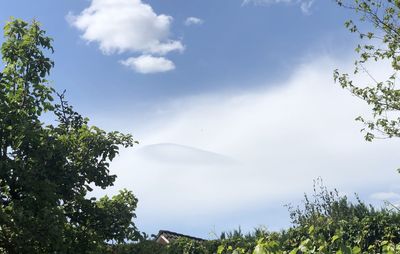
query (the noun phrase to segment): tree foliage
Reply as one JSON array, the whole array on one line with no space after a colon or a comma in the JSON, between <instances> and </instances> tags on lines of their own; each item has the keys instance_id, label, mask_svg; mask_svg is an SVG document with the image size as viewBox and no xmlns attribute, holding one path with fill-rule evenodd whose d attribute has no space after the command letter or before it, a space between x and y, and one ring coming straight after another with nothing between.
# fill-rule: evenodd
<instances>
[{"instance_id":1,"label":"tree foliage","mask_svg":"<svg viewBox=\"0 0 400 254\"><path fill-rule=\"evenodd\" d=\"M219 239L210 241L200 242L182 238L166 246L159 245L155 241L128 245L130 248L119 248L117 253L124 254L132 253L173 254L181 253L186 254L308 254L322 254L331 253L346 254L379 253L393 254L400 253L400 212L395 208L376 209L357 198L355 202L350 202L346 196L340 196L336 190L330 191L325 188L320 181L316 183L312 196L305 195L304 201L301 206L289 209L292 225L289 229L278 232L269 232L262 228L255 230L251 233L243 234L240 229L229 233L223 233Z\"/></svg>"},{"instance_id":2,"label":"tree foliage","mask_svg":"<svg viewBox=\"0 0 400 254\"><path fill-rule=\"evenodd\" d=\"M137 230L132 221L137 200L131 192L125 190L113 198L104 197L98 201L94 198L88 198L93 186L104 188L112 185L116 176L109 173L109 164L117 155L120 146L127 147L134 145L132 136L114 132L108 133L95 126L90 126L88 119L75 112L65 99L63 94L58 94L50 87L47 78L54 63L46 54L53 52L52 41L40 27L39 23L34 20L31 24L17 19L7 23L4 28L5 41L0 49L4 66L0 74L0 252L11 253L97 253L111 241L119 242L137 238ZM44 114L53 124L46 124L41 120ZM58 102L54 102L53 97L57 97Z\"/></svg>"},{"instance_id":3,"label":"tree foliage","mask_svg":"<svg viewBox=\"0 0 400 254\"><path fill-rule=\"evenodd\" d=\"M355 118L364 124L365 139L370 142L375 138L385 138L400 137L400 91L397 84L397 75L400 68L400 0L334 0L342 7L353 10L360 15L360 21L368 25L373 25L368 28L360 28L354 21L350 20L345 23L346 27L353 33L358 34L363 43L358 45L356 48L359 58L355 63L354 74L365 73L369 76L370 82L366 84L355 84L352 78L349 74L342 74L336 69L334 73L334 78L342 87L347 89L354 95L360 98L369 104L372 109L372 119L368 120L361 116ZM389 77L385 80L381 81L376 79L367 69L366 64L371 62L390 63L392 69Z\"/></svg>"}]
</instances>

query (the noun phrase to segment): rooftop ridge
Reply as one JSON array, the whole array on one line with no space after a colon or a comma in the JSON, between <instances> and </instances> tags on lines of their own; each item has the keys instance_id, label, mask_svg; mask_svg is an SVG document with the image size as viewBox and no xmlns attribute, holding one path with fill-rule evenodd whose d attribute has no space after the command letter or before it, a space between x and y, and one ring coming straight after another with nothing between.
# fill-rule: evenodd
<instances>
[{"instance_id":1,"label":"rooftop ridge","mask_svg":"<svg viewBox=\"0 0 400 254\"><path fill-rule=\"evenodd\" d=\"M201 238L187 235L171 231L167 230L159 230L159 233L157 234L157 238L164 233L167 234L173 235L179 237L183 237L199 241L206 241L206 240Z\"/></svg>"}]
</instances>

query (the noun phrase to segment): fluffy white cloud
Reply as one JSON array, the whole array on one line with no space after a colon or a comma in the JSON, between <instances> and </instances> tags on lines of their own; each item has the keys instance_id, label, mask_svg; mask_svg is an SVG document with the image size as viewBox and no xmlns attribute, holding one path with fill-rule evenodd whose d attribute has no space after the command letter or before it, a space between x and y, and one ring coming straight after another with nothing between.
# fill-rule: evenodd
<instances>
[{"instance_id":1,"label":"fluffy white cloud","mask_svg":"<svg viewBox=\"0 0 400 254\"><path fill-rule=\"evenodd\" d=\"M244 5L252 3L256 5L275 4L282 4L280 3L287 4L296 4L300 6L301 11L305 14L310 14L310 11L315 0L243 0L242 5Z\"/></svg>"},{"instance_id":2,"label":"fluffy white cloud","mask_svg":"<svg viewBox=\"0 0 400 254\"><path fill-rule=\"evenodd\" d=\"M175 66L173 62L163 57L156 57L149 55L141 55L143 56L135 57L131 57L125 60L119 62L121 63L121 64L130 68L140 73L145 74L153 73L164 72L170 71L175 69Z\"/></svg>"},{"instance_id":3,"label":"fluffy white cloud","mask_svg":"<svg viewBox=\"0 0 400 254\"><path fill-rule=\"evenodd\" d=\"M90 6L82 11L79 15L69 14L68 19L71 24L83 32L82 38L89 42L98 42L100 48L105 54L118 53L129 51L136 52L143 52L161 54L165 54L172 51L181 51L185 49L183 45L179 40L170 40L170 29L173 18L163 14L157 15L149 4L143 4L141 0L92 0Z\"/></svg>"},{"instance_id":4,"label":"fluffy white cloud","mask_svg":"<svg viewBox=\"0 0 400 254\"><path fill-rule=\"evenodd\" d=\"M200 25L204 23L204 20L201 19L196 17L189 17L185 20L185 24L186 26L195 25Z\"/></svg>"},{"instance_id":5,"label":"fluffy white cloud","mask_svg":"<svg viewBox=\"0 0 400 254\"><path fill-rule=\"evenodd\" d=\"M260 88L244 92L229 92L176 99L168 103L160 104L154 111L145 113L147 121L129 122L139 115L130 108L116 119L106 118L105 125L112 129L130 130L142 144L136 149L124 150L112 165L114 171L118 176L115 189L126 188L134 190L140 201L138 211L138 223L144 231L155 232L160 228L179 230L190 227L193 233L205 236L214 227L221 230L228 230L240 225L246 230L261 224L277 228L288 216L283 205L301 199L304 192L311 191L313 179L321 176L329 187L336 187L344 193L361 192L369 196L371 185L384 191L399 182L399 175L395 170L398 166L399 141L393 140L378 141L371 143L366 143L358 130L362 127L353 120L357 115L370 112L363 102L351 96L332 81L332 70L344 65L340 62L322 57L296 68L290 78L276 84L267 83ZM391 68L381 65L369 70L371 74L378 78ZM269 208L277 210L276 214L267 212Z\"/></svg>"}]
</instances>

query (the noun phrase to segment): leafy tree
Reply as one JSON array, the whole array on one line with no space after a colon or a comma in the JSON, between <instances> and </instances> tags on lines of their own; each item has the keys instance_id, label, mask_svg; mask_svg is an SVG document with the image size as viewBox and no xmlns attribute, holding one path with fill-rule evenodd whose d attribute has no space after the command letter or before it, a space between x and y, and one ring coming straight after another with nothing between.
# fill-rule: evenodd
<instances>
[{"instance_id":1,"label":"leafy tree","mask_svg":"<svg viewBox=\"0 0 400 254\"><path fill-rule=\"evenodd\" d=\"M52 41L34 20L31 24L17 19L7 23L4 28L5 41L1 47L1 51L4 67L0 74L0 253L98 253L111 242L122 242L127 239L133 240L137 238L137 230L132 221L137 200L131 192L124 190L112 198L105 197L99 200L88 198L93 186L104 188L112 185L116 176L109 173L109 164L117 154L120 146L129 147L135 143L131 136L115 132L108 133L95 126L90 126L88 119L75 112L65 99L63 94L56 94L46 78L55 63L45 54L53 51ZM56 124L46 124L40 120L44 114ZM55 103L52 98L57 96L60 102Z\"/></svg>"},{"instance_id":2,"label":"leafy tree","mask_svg":"<svg viewBox=\"0 0 400 254\"><path fill-rule=\"evenodd\" d=\"M400 91L396 83L397 79L397 74L400 69L400 0L334 0L341 6L353 10L360 15L360 21L368 24L372 24L372 28L364 30L351 20L345 23L346 27L353 33L357 33L364 43L357 46L355 51L359 54L359 58L355 63L354 75L364 71L370 78L371 82L368 84L355 84L349 74L342 74L336 69L334 73L334 78L342 87L347 89L354 95L367 102L372 107L372 120L368 120L361 116L355 118L365 125L364 131L366 140L371 141L376 138L385 138L400 137ZM385 81L376 80L368 71L365 65L368 61L383 62L381 63L389 62L392 68L390 76Z\"/></svg>"}]
</instances>

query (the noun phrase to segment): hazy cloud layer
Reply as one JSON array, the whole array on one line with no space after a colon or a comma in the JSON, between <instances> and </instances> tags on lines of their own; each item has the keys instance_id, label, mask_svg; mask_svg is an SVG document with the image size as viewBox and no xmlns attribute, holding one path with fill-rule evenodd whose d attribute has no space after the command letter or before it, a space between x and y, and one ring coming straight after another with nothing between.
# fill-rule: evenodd
<instances>
[{"instance_id":1,"label":"hazy cloud layer","mask_svg":"<svg viewBox=\"0 0 400 254\"><path fill-rule=\"evenodd\" d=\"M378 141L371 143L365 142L360 131L361 126L353 120L358 114L370 112L366 106L332 81L332 70L344 64L327 57L322 57L307 64L297 67L289 79L275 84L267 84L256 90L245 92L230 92L176 99L167 104L160 104L158 109L146 115L153 120L131 127L141 145L135 149L125 150L112 166L119 177L116 184L116 189L124 187L134 190L139 199L138 222L143 229L152 232L162 227L176 230L191 229L193 233L205 236L214 226L218 230L228 230L240 225L246 230L261 224L273 227L282 224L282 218L288 218L282 205L302 198L304 192L311 190L313 179L321 176L329 187L337 187L341 192L348 193L361 192L368 196L377 190L368 191L370 187L381 188L378 192L387 192L389 187L400 180L399 174L394 170L400 165L397 154L400 144L395 140ZM116 121L125 129L135 114L128 110ZM387 66L378 66L370 72L378 78L387 70ZM275 214L267 209L276 209L280 211Z\"/></svg>"},{"instance_id":2,"label":"hazy cloud layer","mask_svg":"<svg viewBox=\"0 0 400 254\"><path fill-rule=\"evenodd\" d=\"M376 192L378 193L373 193L371 196L372 199L387 201L394 201L392 200L399 201L400 199L400 194L399 194L395 192Z\"/></svg>"}]
</instances>

